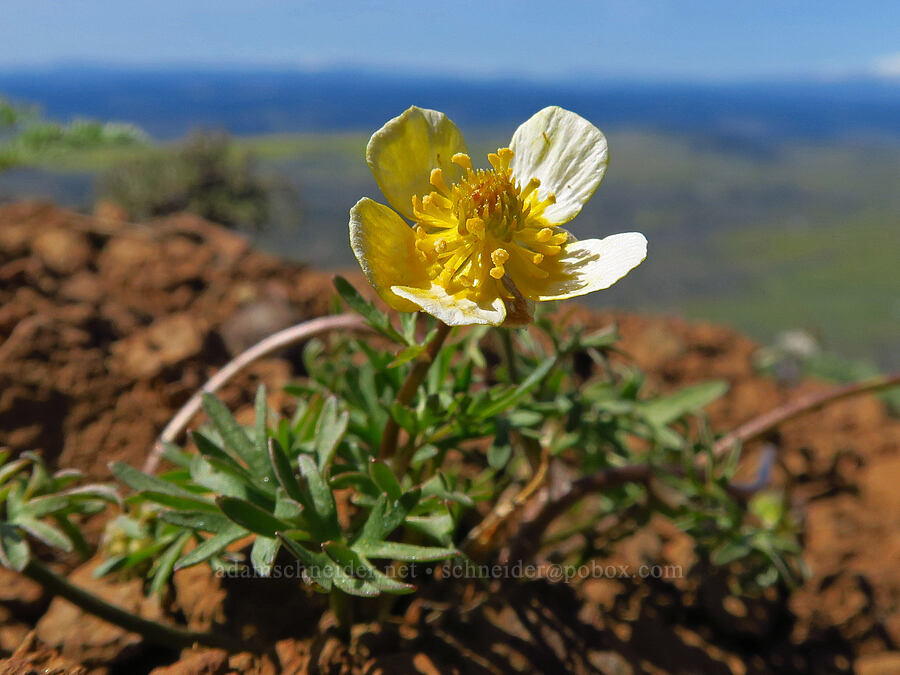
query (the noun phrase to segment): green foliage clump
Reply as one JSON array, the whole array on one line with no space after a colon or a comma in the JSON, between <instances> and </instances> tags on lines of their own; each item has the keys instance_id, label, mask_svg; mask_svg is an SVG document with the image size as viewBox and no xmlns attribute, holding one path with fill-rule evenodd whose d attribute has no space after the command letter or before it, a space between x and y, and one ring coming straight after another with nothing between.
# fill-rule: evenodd
<instances>
[{"instance_id":1,"label":"green foliage clump","mask_svg":"<svg viewBox=\"0 0 900 675\"><path fill-rule=\"evenodd\" d=\"M27 567L31 558L30 538L54 549L87 555L89 548L79 528L79 517L94 514L104 510L106 503L118 503L118 495L112 487L98 484L75 485L84 477L79 471L68 469L51 472L40 455L30 452L23 453L19 458L12 459L8 451L0 451L0 565L21 572Z\"/></svg>"},{"instance_id":2,"label":"green foliage clump","mask_svg":"<svg viewBox=\"0 0 900 675\"><path fill-rule=\"evenodd\" d=\"M253 155L236 148L226 133L195 133L179 146L157 149L115 165L100 177L97 190L98 196L122 206L133 218L142 219L187 211L232 228L260 228L269 221L272 209L272 193L285 187L260 176Z\"/></svg>"},{"instance_id":3,"label":"green foliage clump","mask_svg":"<svg viewBox=\"0 0 900 675\"><path fill-rule=\"evenodd\" d=\"M574 328L563 334L550 319L539 319L534 330L513 333L505 359L497 360L497 332L477 326L458 333L436 354L410 405L398 404L398 394L438 330L429 316L401 315L398 327L340 278L337 287L347 304L362 314L384 344L346 334L309 342L303 351L307 378L287 390L297 398L296 411L287 419L270 412L263 389L257 393L255 423L242 427L217 398L207 395L203 404L212 426L192 433L197 453L168 445L165 456L175 468L155 477L120 463L111 466L117 477L134 491L129 501L132 539L114 552L104 571L127 569L143 572L157 590L174 570L206 562L217 569L271 575L280 549L300 562L307 582L320 591L361 596L412 592L411 580L395 574L398 565L468 558L492 559L503 542L478 534L492 517L515 511L517 501L507 501L510 490L522 494L553 465L576 477L631 467L648 470L642 480L614 482L585 505L567 510L565 538L583 538L583 546L566 546L565 564L580 564L598 554L592 530L604 515L636 514L635 529L659 512L693 536L701 560L742 565L748 581L768 584L795 575L797 549L792 521L776 508L782 497L771 494L764 516L750 512L733 484L737 453L717 459L700 410L727 389L723 382L709 382L663 396L646 394L641 373L614 360L616 331L589 333ZM383 457L382 436L390 420L403 430L395 452ZM562 535L542 531L536 544L552 545ZM246 543L247 558L235 547Z\"/></svg>"}]
</instances>

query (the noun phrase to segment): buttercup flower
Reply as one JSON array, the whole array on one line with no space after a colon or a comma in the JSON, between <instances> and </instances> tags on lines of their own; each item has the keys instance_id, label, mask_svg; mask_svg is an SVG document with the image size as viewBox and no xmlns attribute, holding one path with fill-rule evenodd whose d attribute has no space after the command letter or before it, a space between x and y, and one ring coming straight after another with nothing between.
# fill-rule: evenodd
<instances>
[{"instance_id":1,"label":"buttercup flower","mask_svg":"<svg viewBox=\"0 0 900 675\"><path fill-rule=\"evenodd\" d=\"M602 179L608 163L607 140L598 129L578 115L558 107L546 107L516 129L509 146L487 156L491 169L474 169L460 131L442 112L412 107L377 131L367 145L367 162L391 208L364 197L350 211L350 244L369 282L390 306L400 311L423 310L450 325L485 324L521 325L531 319L532 302L564 299L608 288L646 258L647 241L641 233L626 233L579 241L561 227L578 214Z\"/></svg>"}]
</instances>

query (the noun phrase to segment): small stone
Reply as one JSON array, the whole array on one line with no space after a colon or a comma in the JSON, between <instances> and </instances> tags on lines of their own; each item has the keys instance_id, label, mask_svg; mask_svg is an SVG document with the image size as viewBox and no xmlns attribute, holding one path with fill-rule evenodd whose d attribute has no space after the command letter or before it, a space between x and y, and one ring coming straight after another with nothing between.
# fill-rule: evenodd
<instances>
[{"instance_id":1,"label":"small stone","mask_svg":"<svg viewBox=\"0 0 900 675\"><path fill-rule=\"evenodd\" d=\"M60 275L70 275L86 266L90 261L93 253L90 244L84 235L78 232L62 229L53 229L42 232L36 236L32 244L33 253L45 266L53 272Z\"/></svg>"}]
</instances>

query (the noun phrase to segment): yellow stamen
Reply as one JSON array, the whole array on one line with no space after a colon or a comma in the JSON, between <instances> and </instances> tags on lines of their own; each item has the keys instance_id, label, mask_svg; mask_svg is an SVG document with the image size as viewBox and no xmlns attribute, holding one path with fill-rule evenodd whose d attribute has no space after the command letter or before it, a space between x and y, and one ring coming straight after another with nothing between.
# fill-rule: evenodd
<instances>
[{"instance_id":1,"label":"yellow stamen","mask_svg":"<svg viewBox=\"0 0 900 675\"><path fill-rule=\"evenodd\" d=\"M467 219L466 224L466 229L480 239L484 238L485 230L485 223L483 219L478 217L472 217Z\"/></svg>"},{"instance_id":2,"label":"yellow stamen","mask_svg":"<svg viewBox=\"0 0 900 675\"><path fill-rule=\"evenodd\" d=\"M451 162L460 166L465 169L472 170L473 166L470 158L467 154L463 153L455 153L451 158Z\"/></svg>"},{"instance_id":3,"label":"yellow stamen","mask_svg":"<svg viewBox=\"0 0 900 675\"><path fill-rule=\"evenodd\" d=\"M521 194L521 198L524 199L526 198L539 187L541 182L538 178L535 177L530 179L526 186L522 189Z\"/></svg>"},{"instance_id":4,"label":"yellow stamen","mask_svg":"<svg viewBox=\"0 0 900 675\"><path fill-rule=\"evenodd\" d=\"M502 278L505 273L505 270L503 266L496 266L491 269L489 273L491 277L498 280Z\"/></svg>"},{"instance_id":5,"label":"yellow stamen","mask_svg":"<svg viewBox=\"0 0 900 675\"><path fill-rule=\"evenodd\" d=\"M449 195L450 191L445 182L440 168L435 168L431 171L430 178L430 183L441 193L445 195Z\"/></svg>"},{"instance_id":6,"label":"yellow stamen","mask_svg":"<svg viewBox=\"0 0 900 675\"><path fill-rule=\"evenodd\" d=\"M549 228L543 228L536 234L536 241L543 243L549 241L553 235L553 231Z\"/></svg>"},{"instance_id":7,"label":"yellow stamen","mask_svg":"<svg viewBox=\"0 0 900 675\"><path fill-rule=\"evenodd\" d=\"M502 248L496 248L491 254L491 259L493 263L497 266L501 266L509 259L509 255L508 251Z\"/></svg>"},{"instance_id":8,"label":"yellow stamen","mask_svg":"<svg viewBox=\"0 0 900 675\"><path fill-rule=\"evenodd\" d=\"M536 253L532 258L532 262L536 265L540 265L543 261L544 259L544 255L540 253Z\"/></svg>"}]
</instances>

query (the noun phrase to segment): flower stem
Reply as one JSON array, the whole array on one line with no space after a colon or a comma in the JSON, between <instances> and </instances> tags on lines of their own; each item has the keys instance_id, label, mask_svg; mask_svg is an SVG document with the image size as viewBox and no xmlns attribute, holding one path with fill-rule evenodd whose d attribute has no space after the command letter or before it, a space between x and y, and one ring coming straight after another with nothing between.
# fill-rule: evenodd
<instances>
[{"instance_id":1,"label":"flower stem","mask_svg":"<svg viewBox=\"0 0 900 675\"><path fill-rule=\"evenodd\" d=\"M396 402L402 406L408 406L412 401L417 390L438 354L450 331L450 326L439 321L435 335L427 345L424 353L420 355L402 385L396 397ZM389 417L385 425L379 449L379 458L384 459L389 458L395 454L399 433L399 426L393 417Z\"/></svg>"},{"instance_id":2,"label":"flower stem","mask_svg":"<svg viewBox=\"0 0 900 675\"><path fill-rule=\"evenodd\" d=\"M163 624L150 620L111 604L90 592L72 583L32 557L22 573L38 583L50 593L62 597L87 612L124 629L138 634L151 643L174 649L183 649L195 644L222 649L232 652L245 650L249 647L235 638L208 633L196 632L175 626Z\"/></svg>"},{"instance_id":3,"label":"flower stem","mask_svg":"<svg viewBox=\"0 0 900 675\"><path fill-rule=\"evenodd\" d=\"M512 330L508 328L498 328L497 331L499 335L501 347L506 362L508 379L513 384L519 383L512 338Z\"/></svg>"},{"instance_id":4,"label":"flower stem","mask_svg":"<svg viewBox=\"0 0 900 675\"><path fill-rule=\"evenodd\" d=\"M335 627L342 640L349 644L352 633L353 619L353 612L352 597L334 587L330 593L330 606L335 622Z\"/></svg>"}]
</instances>

